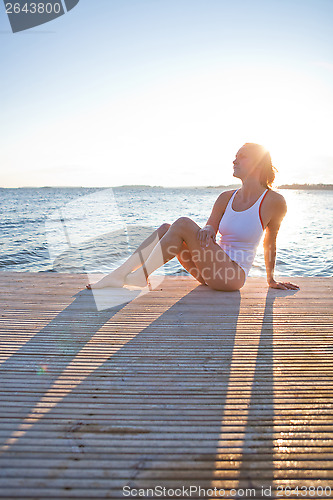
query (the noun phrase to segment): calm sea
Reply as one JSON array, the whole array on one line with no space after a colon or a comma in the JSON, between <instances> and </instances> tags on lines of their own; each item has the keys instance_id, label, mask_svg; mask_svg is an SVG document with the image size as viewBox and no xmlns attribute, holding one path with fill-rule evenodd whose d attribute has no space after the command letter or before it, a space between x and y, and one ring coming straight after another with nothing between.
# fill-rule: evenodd
<instances>
[{"instance_id":1,"label":"calm sea","mask_svg":"<svg viewBox=\"0 0 333 500\"><path fill-rule=\"evenodd\" d=\"M204 225L220 192L227 188L181 188L120 187L111 189L81 188L36 188L0 189L2 214L0 225L0 271L108 272L120 264L139 243L163 222L171 223L181 216L188 216L200 225ZM277 242L276 276L333 276L332 230L333 210L333 191L281 190L288 204L288 212L280 227ZM258 248L257 255L249 276L265 276L262 241ZM187 274L175 258L163 267L157 274Z\"/></svg>"}]
</instances>

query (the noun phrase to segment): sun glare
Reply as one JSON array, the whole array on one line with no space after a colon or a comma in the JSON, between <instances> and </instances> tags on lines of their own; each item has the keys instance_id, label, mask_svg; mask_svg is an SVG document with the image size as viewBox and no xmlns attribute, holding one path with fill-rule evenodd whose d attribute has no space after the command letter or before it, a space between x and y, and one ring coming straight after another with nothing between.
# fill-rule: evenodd
<instances>
[{"instance_id":1,"label":"sun glare","mask_svg":"<svg viewBox=\"0 0 333 500\"><path fill-rule=\"evenodd\" d=\"M50 123L38 132L39 148L35 149L36 130L26 132L17 138L10 160L14 179L18 177L15 168L25 166L28 184L112 186L122 184L183 185L209 185L235 182L232 176L232 159L243 142L255 142L263 144L271 153L273 161L279 172L277 177L278 183L325 181L317 177L318 152L328 157L329 132L333 127L333 105L329 100L329 92L321 82L294 71L264 70L250 66L233 68L226 71L217 70L198 74L184 74L169 80L162 80L119 95L112 95L104 105L72 116L68 115L65 120Z\"/></svg>"}]
</instances>

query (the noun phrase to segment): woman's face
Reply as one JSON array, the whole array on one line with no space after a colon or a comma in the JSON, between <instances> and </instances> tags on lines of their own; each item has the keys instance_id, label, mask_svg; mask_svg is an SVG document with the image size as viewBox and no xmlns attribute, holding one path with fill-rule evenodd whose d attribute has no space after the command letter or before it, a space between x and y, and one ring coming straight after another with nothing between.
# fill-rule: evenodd
<instances>
[{"instance_id":1,"label":"woman's face","mask_svg":"<svg viewBox=\"0 0 333 500\"><path fill-rule=\"evenodd\" d=\"M233 176L238 178L243 179L249 175L255 170L256 166L256 160L252 152L244 146L239 149L236 155L236 157L233 163L234 167L233 168Z\"/></svg>"}]
</instances>

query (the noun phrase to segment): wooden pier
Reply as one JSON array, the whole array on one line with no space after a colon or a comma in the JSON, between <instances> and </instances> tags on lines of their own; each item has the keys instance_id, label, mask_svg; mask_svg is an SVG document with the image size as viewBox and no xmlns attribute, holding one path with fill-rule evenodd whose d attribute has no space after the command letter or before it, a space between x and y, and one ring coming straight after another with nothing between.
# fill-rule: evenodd
<instances>
[{"instance_id":1,"label":"wooden pier","mask_svg":"<svg viewBox=\"0 0 333 500\"><path fill-rule=\"evenodd\" d=\"M0 499L83 499L143 497L142 491L150 488L150 498L333 498L333 278L286 278L300 286L298 291L269 289L264 278L249 278L240 292L216 292L188 277L166 277L153 291L109 308L97 308L94 293L84 289L87 276L53 273L1 273L0 378Z\"/></svg>"}]
</instances>

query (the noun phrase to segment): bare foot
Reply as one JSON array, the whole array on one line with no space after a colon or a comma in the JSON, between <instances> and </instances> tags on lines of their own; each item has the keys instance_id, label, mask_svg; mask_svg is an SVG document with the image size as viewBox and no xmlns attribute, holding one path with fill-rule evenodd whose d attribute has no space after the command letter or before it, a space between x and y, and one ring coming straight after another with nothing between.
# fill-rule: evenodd
<instances>
[{"instance_id":1,"label":"bare foot","mask_svg":"<svg viewBox=\"0 0 333 500\"><path fill-rule=\"evenodd\" d=\"M143 288L147 286L148 282L141 268L136 271L131 273L130 273L125 277L124 284L130 286L135 286Z\"/></svg>"},{"instance_id":2,"label":"bare foot","mask_svg":"<svg viewBox=\"0 0 333 500\"><path fill-rule=\"evenodd\" d=\"M124 283L124 275L118 272L118 274L115 270L108 275L103 278L99 281L93 284L90 284L86 285L87 290L88 289L99 289L107 287L119 288L123 287Z\"/></svg>"}]
</instances>

